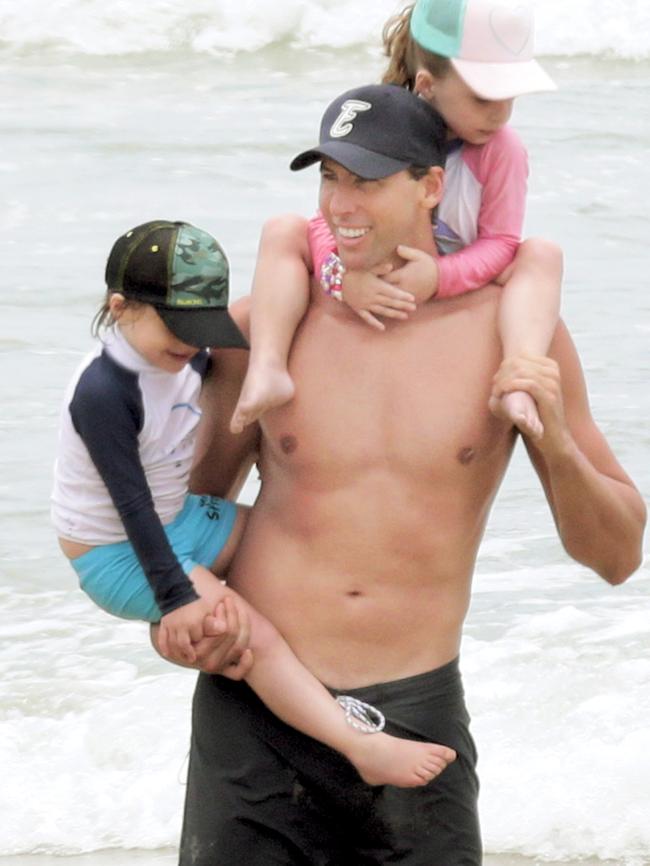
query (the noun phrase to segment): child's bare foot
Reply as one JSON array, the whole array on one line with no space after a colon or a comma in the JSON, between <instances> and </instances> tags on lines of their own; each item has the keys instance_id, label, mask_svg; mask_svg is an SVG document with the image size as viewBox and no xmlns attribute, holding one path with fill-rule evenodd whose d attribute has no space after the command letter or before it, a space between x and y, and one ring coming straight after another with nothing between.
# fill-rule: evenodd
<instances>
[{"instance_id":1,"label":"child's bare foot","mask_svg":"<svg viewBox=\"0 0 650 866\"><path fill-rule=\"evenodd\" d=\"M354 765L365 782L371 785L393 785L401 787L415 787L427 784L437 776L451 763L456 759L456 751L442 745L402 739L384 733L360 734L354 744L347 753L347 757Z\"/></svg>"},{"instance_id":2,"label":"child's bare foot","mask_svg":"<svg viewBox=\"0 0 650 866\"><path fill-rule=\"evenodd\" d=\"M241 393L230 423L230 429L232 433L241 433L246 426L259 419L264 413L289 401L294 396L295 386L286 368L260 364L249 368L243 384Z\"/></svg>"},{"instance_id":3,"label":"child's bare foot","mask_svg":"<svg viewBox=\"0 0 650 866\"><path fill-rule=\"evenodd\" d=\"M503 395L500 400L491 401L490 408L494 414L509 421L519 429L521 433L535 440L542 439L544 428L538 413L537 406L533 398L527 393L523 391L513 391Z\"/></svg>"}]
</instances>

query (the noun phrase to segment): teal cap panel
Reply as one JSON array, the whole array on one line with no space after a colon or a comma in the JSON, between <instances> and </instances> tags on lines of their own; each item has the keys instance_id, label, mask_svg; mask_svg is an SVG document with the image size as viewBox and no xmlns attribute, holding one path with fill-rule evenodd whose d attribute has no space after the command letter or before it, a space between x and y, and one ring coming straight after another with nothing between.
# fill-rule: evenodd
<instances>
[{"instance_id":1,"label":"teal cap panel","mask_svg":"<svg viewBox=\"0 0 650 866\"><path fill-rule=\"evenodd\" d=\"M410 23L410 31L413 38L424 49L436 54L450 58L458 57L461 50L465 12L468 0L417 0L412 13Z\"/></svg>"}]
</instances>

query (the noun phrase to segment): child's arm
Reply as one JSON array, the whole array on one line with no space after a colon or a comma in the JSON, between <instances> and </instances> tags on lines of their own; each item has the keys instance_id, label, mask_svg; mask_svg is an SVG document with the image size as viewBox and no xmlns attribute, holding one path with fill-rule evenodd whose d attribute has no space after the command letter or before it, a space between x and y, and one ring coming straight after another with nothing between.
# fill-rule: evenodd
<instances>
[{"instance_id":1,"label":"child's arm","mask_svg":"<svg viewBox=\"0 0 650 866\"><path fill-rule=\"evenodd\" d=\"M378 330L385 330L385 325L378 317L404 320L408 318L408 313L416 310L415 296L390 282L391 267L382 267L372 271L347 271L342 279L341 298L349 306L369 325Z\"/></svg>"},{"instance_id":2,"label":"child's arm","mask_svg":"<svg viewBox=\"0 0 650 866\"><path fill-rule=\"evenodd\" d=\"M306 311L309 299L311 260L308 243L308 222L302 216L284 215L268 220L262 231L252 289L251 328L251 351L248 370L239 399L231 420L230 431L237 434L271 408L281 405L293 397L294 386L287 369L288 356L295 331Z\"/></svg>"},{"instance_id":3,"label":"child's arm","mask_svg":"<svg viewBox=\"0 0 650 866\"><path fill-rule=\"evenodd\" d=\"M453 203L459 227L466 222L464 234L476 237L462 249L438 259L439 276L437 298L450 297L480 288L492 281L512 262L520 241L525 211L528 170L527 154L516 133L505 126L484 146L464 145L462 155L468 175L473 178L469 188L450 188L444 195L456 197ZM480 194L480 202L477 216L472 219L473 199Z\"/></svg>"},{"instance_id":4,"label":"child's arm","mask_svg":"<svg viewBox=\"0 0 650 866\"><path fill-rule=\"evenodd\" d=\"M450 297L476 288L495 280L504 286L499 311L499 330L505 358L522 355L546 355L558 319L562 269L562 254L554 244L540 240L519 241L524 215L528 168L525 150L513 130L505 128L482 147L464 147L463 158L473 177L481 186L481 202L478 216L477 239L462 250L439 259L439 297ZM519 391L506 394L498 404L492 403L492 409L534 440L543 436L543 426L533 399L529 394ZM452 194L462 195L463 190L451 190Z\"/></svg>"},{"instance_id":5,"label":"child's arm","mask_svg":"<svg viewBox=\"0 0 650 866\"><path fill-rule=\"evenodd\" d=\"M138 437L142 422L142 406L132 386L132 374L124 369L120 374L121 380L116 388L112 381L108 388L91 379L81 380L70 405L71 416L76 432L80 435L122 521L127 537L132 545L149 583L162 614L161 628L173 630L171 637L188 662L194 659L190 641L199 639L203 633L203 618L212 612L200 598L187 574L197 563L191 562L181 564L176 558L155 508L138 450Z\"/></svg>"}]
</instances>

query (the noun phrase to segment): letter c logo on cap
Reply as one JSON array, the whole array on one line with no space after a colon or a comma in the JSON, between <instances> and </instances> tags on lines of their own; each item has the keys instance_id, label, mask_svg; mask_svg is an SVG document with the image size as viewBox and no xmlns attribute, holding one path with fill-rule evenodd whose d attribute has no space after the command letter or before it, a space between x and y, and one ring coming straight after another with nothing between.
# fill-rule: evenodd
<instances>
[{"instance_id":1,"label":"letter c logo on cap","mask_svg":"<svg viewBox=\"0 0 650 866\"><path fill-rule=\"evenodd\" d=\"M341 110L337 118L330 128L330 136L333 138L339 138L344 137L352 131L353 127L352 121L356 118L358 113L369 110L373 107L369 102L358 100L346 100L341 107Z\"/></svg>"}]
</instances>

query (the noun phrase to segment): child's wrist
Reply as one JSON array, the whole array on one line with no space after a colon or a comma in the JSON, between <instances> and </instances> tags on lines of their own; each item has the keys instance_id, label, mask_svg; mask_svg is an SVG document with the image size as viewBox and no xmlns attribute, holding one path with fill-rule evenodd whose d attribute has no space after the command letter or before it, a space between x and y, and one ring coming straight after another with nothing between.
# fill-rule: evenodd
<instances>
[{"instance_id":1,"label":"child's wrist","mask_svg":"<svg viewBox=\"0 0 650 866\"><path fill-rule=\"evenodd\" d=\"M343 301L343 280L345 273L345 269L339 257L336 253L330 253L321 265L320 278L320 284L325 294L341 302Z\"/></svg>"}]
</instances>

